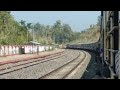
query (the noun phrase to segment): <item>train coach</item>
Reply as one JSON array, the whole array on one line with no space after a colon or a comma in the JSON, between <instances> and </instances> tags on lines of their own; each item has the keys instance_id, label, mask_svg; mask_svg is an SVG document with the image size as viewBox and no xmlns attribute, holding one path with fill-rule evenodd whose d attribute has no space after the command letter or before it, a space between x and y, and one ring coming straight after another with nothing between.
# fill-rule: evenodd
<instances>
[{"instance_id":1,"label":"train coach","mask_svg":"<svg viewBox=\"0 0 120 90\"><path fill-rule=\"evenodd\" d=\"M120 27L119 29L120 23L120 11L101 11L101 25L100 29L101 29L100 31L101 35L100 40L101 44L100 42L101 55L103 67L103 72L106 76L106 77L115 79L116 78L120 79L120 56L119 52L120 48Z\"/></svg>"},{"instance_id":2,"label":"train coach","mask_svg":"<svg viewBox=\"0 0 120 90\"><path fill-rule=\"evenodd\" d=\"M71 49L80 49L87 50L96 51L99 46L99 41L95 43L83 44L79 44L67 45L66 48Z\"/></svg>"},{"instance_id":3,"label":"train coach","mask_svg":"<svg viewBox=\"0 0 120 90\"><path fill-rule=\"evenodd\" d=\"M102 62L101 74L106 78L116 79L120 79L120 11L101 11L101 16L100 33L100 38L98 42L89 44L79 44L67 45L66 48L73 49L79 49L96 50L99 46L100 55Z\"/></svg>"}]
</instances>

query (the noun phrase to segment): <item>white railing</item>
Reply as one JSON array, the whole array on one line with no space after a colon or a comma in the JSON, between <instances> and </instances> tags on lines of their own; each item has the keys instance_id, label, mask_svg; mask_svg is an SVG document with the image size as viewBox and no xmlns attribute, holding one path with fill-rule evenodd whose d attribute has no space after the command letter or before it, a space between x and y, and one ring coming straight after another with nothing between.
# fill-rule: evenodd
<instances>
[{"instance_id":1,"label":"white railing","mask_svg":"<svg viewBox=\"0 0 120 90\"><path fill-rule=\"evenodd\" d=\"M34 45L35 46L29 45L20 45L22 46L18 45L19 46L11 45L0 45L0 56L4 56L15 55L19 54L19 49L20 47L24 48L26 54L27 53L32 53L39 52L47 50L51 49L50 50L53 48L50 46L42 46L38 45L40 46L36 45L38 46Z\"/></svg>"}]
</instances>

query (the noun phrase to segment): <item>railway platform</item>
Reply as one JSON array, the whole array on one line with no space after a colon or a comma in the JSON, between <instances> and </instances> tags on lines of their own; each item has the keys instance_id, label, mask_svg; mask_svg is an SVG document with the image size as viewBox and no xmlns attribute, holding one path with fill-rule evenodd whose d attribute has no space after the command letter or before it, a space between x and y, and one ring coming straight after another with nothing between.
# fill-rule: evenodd
<instances>
[{"instance_id":1,"label":"railway platform","mask_svg":"<svg viewBox=\"0 0 120 90\"><path fill-rule=\"evenodd\" d=\"M32 59L41 58L51 55L57 53L64 51L63 49L58 49L56 50L50 51L38 52L40 53L26 54L16 55L8 56L0 57L0 65L5 64L12 62L15 63L13 62L18 62L19 61Z\"/></svg>"}]
</instances>

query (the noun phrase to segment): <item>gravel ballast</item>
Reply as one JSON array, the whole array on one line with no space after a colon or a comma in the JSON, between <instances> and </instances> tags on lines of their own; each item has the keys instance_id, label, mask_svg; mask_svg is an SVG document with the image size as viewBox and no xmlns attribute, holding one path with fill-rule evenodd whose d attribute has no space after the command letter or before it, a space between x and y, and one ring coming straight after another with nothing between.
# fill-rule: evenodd
<instances>
[{"instance_id":1,"label":"gravel ballast","mask_svg":"<svg viewBox=\"0 0 120 90\"><path fill-rule=\"evenodd\" d=\"M11 79L36 79L49 72L55 69L56 68L57 68L68 62L74 58L74 57L78 55L78 51L71 52L73 51L71 50L68 55L64 56L54 60L47 62L41 63L37 65L32 66L27 68L24 68L20 70L14 72L8 73L10 74L1 75L0 78Z\"/></svg>"}]
</instances>

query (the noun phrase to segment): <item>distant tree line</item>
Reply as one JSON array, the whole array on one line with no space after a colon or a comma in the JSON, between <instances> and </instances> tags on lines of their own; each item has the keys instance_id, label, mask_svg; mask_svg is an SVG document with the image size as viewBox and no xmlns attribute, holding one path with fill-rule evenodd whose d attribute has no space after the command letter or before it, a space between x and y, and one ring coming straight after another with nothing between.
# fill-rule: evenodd
<instances>
[{"instance_id":1,"label":"distant tree line","mask_svg":"<svg viewBox=\"0 0 120 90\"><path fill-rule=\"evenodd\" d=\"M13 45L24 44L28 43L28 42L33 40L45 45L46 44L65 44L65 43L73 41L77 39L79 35L79 33L77 32L73 32L73 31L69 24L62 23L60 20L58 20L53 24L55 25L45 25L38 23L32 24L34 23L26 23L26 21L22 20L19 22L16 21L11 14L10 11L0 11L0 45Z\"/></svg>"},{"instance_id":2,"label":"distant tree line","mask_svg":"<svg viewBox=\"0 0 120 90\"><path fill-rule=\"evenodd\" d=\"M76 42L84 41L88 41L88 39L94 40L93 39L96 34L97 36L97 32L99 28L100 24L101 17L99 16L98 15L98 20L96 25L92 24L89 26L91 27L81 32L77 32L73 31L69 24L62 23L62 21L58 20L52 25L46 25L38 23L32 24L34 23L26 23L26 21L22 20L19 22L15 20L13 16L12 16L10 11L0 11L0 45L14 45L25 44L31 41L36 41L44 45L49 44L66 44L70 42L73 42L78 41ZM96 35L95 39L97 37ZM94 36L92 36L93 34Z\"/></svg>"}]
</instances>

